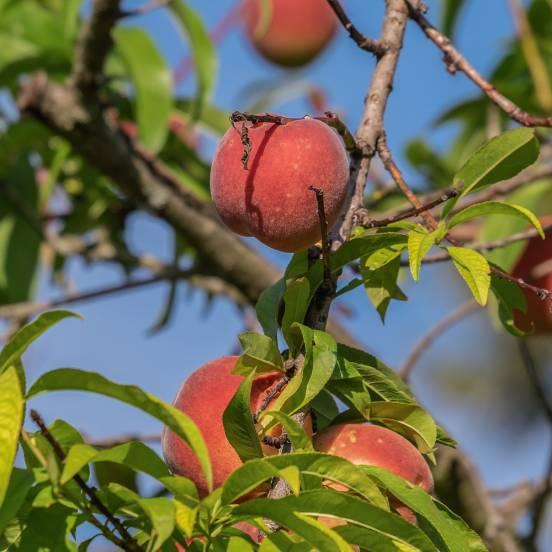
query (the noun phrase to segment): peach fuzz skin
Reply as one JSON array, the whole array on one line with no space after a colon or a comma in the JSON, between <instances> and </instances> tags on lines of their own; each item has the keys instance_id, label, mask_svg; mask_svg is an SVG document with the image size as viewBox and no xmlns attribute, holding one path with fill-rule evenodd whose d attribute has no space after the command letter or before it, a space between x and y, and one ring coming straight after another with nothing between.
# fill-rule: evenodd
<instances>
[{"instance_id":1,"label":"peach fuzz skin","mask_svg":"<svg viewBox=\"0 0 552 552\"><path fill-rule=\"evenodd\" d=\"M544 240L539 236L531 238L528 242L512 273L514 277L522 278L528 283L540 288L552 291L552 235L548 234ZM533 329L536 335L552 334L552 299L541 300L534 292L523 289L527 303L527 309L526 313L515 311L515 323L521 329L529 332ZM541 225L547 225L552 224L552 216L541 218ZM532 274L534 270L543 272L536 274Z\"/></svg>"},{"instance_id":2,"label":"peach fuzz skin","mask_svg":"<svg viewBox=\"0 0 552 552\"><path fill-rule=\"evenodd\" d=\"M420 452L407 440L389 429L374 425L366 424L342 424L327 428L314 438L314 446L317 451L333 454L347 459L356 465L369 465L382 467L429 492L433 489L433 478L428 465ZM390 502L392 506L402 517L411 522L415 522L415 515L405 506L395 500L391 497Z\"/></svg>"},{"instance_id":3,"label":"peach fuzz skin","mask_svg":"<svg viewBox=\"0 0 552 552\"><path fill-rule=\"evenodd\" d=\"M224 411L244 378L231 373L239 357L235 356L226 356L207 363L191 374L180 387L173 405L189 416L197 425L206 443L212 464L214 488L220 487L229 475L243 463L226 438L222 418ZM165 428L162 439L163 454L170 469L173 473L190 478L196 484L200 496L207 496L208 488L197 459L190 447L171 431ZM253 382L251 394L251 413L256 412L273 384L282 377L279 371L258 376ZM275 454L277 450L271 447L262 446L265 455ZM281 431L281 426L275 426L269 434L277 437Z\"/></svg>"},{"instance_id":4,"label":"peach fuzz skin","mask_svg":"<svg viewBox=\"0 0 552 552\"><path fill-rule=\"evenodd\" d=\"M335 222L346 198L349 173L349 161L341 139L335 131L320 121L306 118L280 125L272 123L238 123L235 128L230 128L223 137L214 156L211 173L211 194L216 208L223 222L233 231L242 235L252 235L270 247L287 252L292 252L307 248L319 241L321 236L316 197L310 186L321 189L324 193L324 202L327 221L330 226ZM251 145L247 169L242 164L243 146L240 134L244 124L248 125L248 134Z\"/></svg>"},{"instance_id":5,"label":"peach fuzz skin","mask_svg":"<svg viewBox=\"0 0 552 552\"><path fill-rule=\"evenodd\" d=\"M256 50L267 60L278 65L286 67L298 67L308 63L318 56L329 43L335 34L338 26L337 18L325 0L270 0L270 13L265 23L262 16L262 0L245 0L242 13L244 18L246 35Z\"/></svg>"}]
</instances>

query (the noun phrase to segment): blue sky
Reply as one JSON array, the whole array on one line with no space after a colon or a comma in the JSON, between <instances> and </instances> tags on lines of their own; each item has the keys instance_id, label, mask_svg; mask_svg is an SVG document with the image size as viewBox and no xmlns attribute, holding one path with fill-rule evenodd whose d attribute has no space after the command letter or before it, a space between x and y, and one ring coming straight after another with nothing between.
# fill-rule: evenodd
<instances>
[{"instance_id":1,"label":"blue sky","mask_svg":"<svg viewBox=\"0 0 552 552\"><path fill-rule=\"evenodd\" d=\"M136 384L170 402L185 376L204 362L231 352L244 326L234 307L223 299L216 300L205 313L205 299L181 286L176 315L170 327L153 338L145 334L160 312L167 290L163 284L73 307L84 316L84 321L65 321L34 345L25 358L30 382L45 371L60 367L74 367L101 372L116 381ZM529 401L520 366L506 383L496 368L508 364L515 351L511 339L495 334L485 313L473 316L444 337L422 359L414 377L414 389L423 401L472 455L490 485L499 486L539 475L543 471L549 437L544 426L525 405ZM440 54L415 26L410 24L386 118L388 141L414 186L424 185L405 163L402 151L408 140L420 135L429 139L438 148L445 148L454 128L433 129L431 123L440 112L477 90L461 73L453 77L446 72ZM424 268L419 285L405 276L404 287L410 301L391 306L385 326L360 291L346 299L355 316L344 321L358 339L390 365L399 367L416 341L443 316L469 297L465 287L447 267ZM303 72L301 77L326 90L331 107L342 113L351 129L355 129L374 64L370 56L358 49L342 31L326 53ZM161 429L156 421L123 405L99 397L73 393L60 393L35 399L33 404L49 422L60 416L91 436L106 436L126 432L154 432ZM471 1L462 17L456 43L484 74L490 71L513 28L505 0ZM247 45L238 29L230 34L220 47L220 67L214 103L230 111L244 107L243 90L255 80L281 80L285 73L261 60ZM132 218L127 234L136 253L148 252L169 259L171 248L171 232L161 223L141 214ZM173 67L188 50L163 9L127 23L147 27ZM356 25L367 35L376 36L381 22L383 0L346 0L344 4ZM110 267L87 267L77 260L70 263L70 275L77 288L83 290L119 282L123 275ZM189 0L211 28L226 12L235 0ZM300 97L272 108L289 116L303 115L309 107ZM39 296L47 298L57 293L44 276ZM429 1L429 18L439 21L439 1ZM283 267L289 256L261 249ZM193 91L193 80L182 85L180 92ZM511 390L512 381L520 383Z\"/></svg>"}]
</instances>

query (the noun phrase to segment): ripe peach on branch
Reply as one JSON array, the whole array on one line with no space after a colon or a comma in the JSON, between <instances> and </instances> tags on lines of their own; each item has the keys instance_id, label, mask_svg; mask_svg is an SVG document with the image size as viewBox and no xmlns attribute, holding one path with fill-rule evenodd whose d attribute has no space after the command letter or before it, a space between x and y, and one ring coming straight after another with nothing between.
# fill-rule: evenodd
<instances>
[{"instance_id":1,"label":"ripe peach on branch","mask_svg":"<svg viewBox=\"0 0 552 552\"><path fill-rule=\"evenodd\" d=\"M323 122L311 118L291 119L275 116L261 116L256 120L238 120L226 133L220 142L214 157L211 172L211 192L216 209L227 226L239 235L251 235L273 248L283 251L292 252L307 248L322 238L316 197L312 190L313 186L323 192L325 210L328 226L335 222L346 199L349 174L349 161L343 142L335 131Z\"/></svg>"},{"instance_id":2,"label":"ripe peach on branch","mask_svg":"<svg viewBox=\"0 0 552 552\"><path fill-rule=\"evenodd\" d=\"M325 0L245 0L243 6L243 13L246 35L256 50L265 58L273 63L286 67L298 67L308 63L318 56L329 43L337 31L337 19Z\"/></svg>"},{"instance_id":3,"label":"ripe peach on branch","mask_svg":"<svg viewBox=\"0 0 552 552\"><path fill-rule=\"evenodd\" d=\"M531 238L528 242L512 273L516 277L521 278L528 283L540 288L552 291L552 237L549 233L544 241L539 236ZM541 299L534 293L524 289L527 306L527 312L515 311L515 324L524 331L529 331L533 330L535 334L552 334L552 299ZM541 224L547 225L552 223L552 216L541 219Z\"/></svg>"},{"instance_id":4,"label":"ripe peach on branch","mask_svg":"<svg viewBox=\"0 0 552 552\"><path fill-rule=\"evenodd\" d=\"M328 427L315 437L314 446L316 450L342 457L358 465L365 465L382 467L429 492L433 489L433 478L427 463L421 453L410 442L400 435L386 428L370 424L341 424ZM411 510L391 497L391 505L398 513L408 521L415 522L416 518Z\"/></svg>"},{"instance_id":5,"label":"ripe peach on branch","mask_svg":"<svg viewBox=\"0 0 552 552\"><path fill-rule=\"evenodd\" d=\"M188 415L197 425L205 440L212 463L214 488L220 487L229 475L243 463L226 436L223 421L223 414L244 378L231 373L240 357L234 356L225 356L205 364L189 376L184 382L178 392L173 405ZM197 485L200 496L205 496L209 491L197 458L191 448L171 431L165 428L162 440L163 454L168 465L173 473L190 478ZM280 393L272 395L271 391L282 378L282 372L271 372L256 377L253 381L251 391L251 414L256 414L262 405L270 410L270 404ZM270 429L269 435L276 438L282 433L281 424ZM262 446L265 455L275 454L278 450L269 446ZM306 423L310 426L310 420Z\"/></svg>"}]
</instances>

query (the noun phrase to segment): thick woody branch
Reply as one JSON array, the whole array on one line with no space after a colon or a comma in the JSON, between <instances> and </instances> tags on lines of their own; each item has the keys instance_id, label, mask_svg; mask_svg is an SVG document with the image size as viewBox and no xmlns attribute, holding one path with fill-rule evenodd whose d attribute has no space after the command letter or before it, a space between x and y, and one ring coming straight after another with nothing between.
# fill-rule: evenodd
<instances>
[{"instance_id":1,"label":"thick woody branch","mask_svg":"<svg viewBox=\"0 0 552 552\"><path fill-rule=\"evenodd\" d=\"M403 43L403 39L408 17L407 8L403 0L387 0L385 17L380 41L386 45L386 51L379 59L373 72L372 77L359 127L356 136L357 144L362 154L353 158L351 166L350 189L350 200L348 204L348 208L336 226L340 229L334 247L349 237L355 222L356 212L363 206L364 192L372 159L376 152L377 142L384 129L384 115L388 99L392 90L396 70Z\"/></svg>"},{"instance_id":2,"label":"thick woody branch","mask_svg":"<svg viewBox=\"0 0 552 552\"><path fill-rule=\"evenodd\" d=\"M112 122L100 113L93 113L81 103L73 87L49 83L45 74L37 74L26 83L19 97L19 107L23 113L34 117L68 140L85 159L113 180L132 203L165 220L186 237L192 246L211 263L214 273L240 289L249 300L254 302L262 290L271 285L278 278L278 272L238 238L227 230L217 218L211 205L201 201L183 189L176 177L160 162L144 153L125 137Z\"/></svg>"},{"instance_id":3,"label":"thick woody branch","mask_svg":"<svg viewBox=\"0 0 552 552\"><path fill-rule=\"evenodd\" d=\"M415 7L411 0L404 0L408 8L411 19L415 21L424 33L444 54L444 60L450 73L461 71L481 89L484 94L513 120L524 126L535 126L552 127L552 117L542 117L529 114L501 93L471 65L469 61L456 49L450 40L433 26L420 10Z\"/></svg>"},{"instance_id":4,"label":"thick woody branch","mask_svg":"<svg viewBox=\"0 0 552 552\"><path fill-rule=\"evenodd\" d=\"M132 205L141 208L166 221L193 246L213 277L238 290L253 305L262 291L273 284L279 278L279 271L261 256L232 233L220 222L211 205L199 200L186 190L170 170L157 159L143 151L125 136L109 118L94 108L83 105L78 94L70 84L62 85L49 82L45 74L38 73L25 83L17 100L22 113L33 117L49 127L54 132L66 138L72 145L88 162L110 178ZM356 341L337 323L332 320L329 329L338 341L353 345Z\"/></svg>"},{"instance_id":5,"label":"thick woody branch","mask_svg":"<svg viewBox=\"0 0 552 552\"><path fill-rule=\"evenodd\" d=\"M95 95L102 81L102 73L105 60L112 46L112 40L111 33L118 20L123 14L120 7L120 0L94 0L91 18L84 28L77 46L73 72L74 87L81 92L86 99L91 99L91 96Z\"/></svg>"}]
</instances>

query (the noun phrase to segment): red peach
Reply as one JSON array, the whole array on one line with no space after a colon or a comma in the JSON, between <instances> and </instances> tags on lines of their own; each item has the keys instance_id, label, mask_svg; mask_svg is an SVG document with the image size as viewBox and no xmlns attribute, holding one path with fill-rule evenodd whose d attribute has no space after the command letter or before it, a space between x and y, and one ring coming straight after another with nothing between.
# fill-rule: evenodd
<instances>
[{"instance_id":1,"label":"red peach","mask_svg":"<svg viewBox=\"0 0 552 552\"><path fill-rule=\"evenodd\" d=\"M515 277L523 279L534 286L552 291L552 235L547 235L545 241L538 236L530 239L527 244L512 273ZM532 326L535 334L552 334L552 299L541 300L536 294L528 290L524 289L527 305L527 312L515 311L515 321L517 326L525 331L530 331ZM540 222L544 225L552 224L552 216L543 218Z\"/></svg>"},{"instance_id":2,"label":"red peach","mask_svg":"<svg viewBox=\"0 0 552 552\"><path fill-rule=\"evenodd\" d=\"M235 356L226 356L205 364L187 378L177 393L174 406L189 416L197 425L206 443L212 464L214 488L220 487L231 473L242 464L240 458L226 438L223 423L223 413L243 380L243 377L231 373L239 357ZM200 496L205 496L209 491L197 458L189 446L171 431L165 428L162 439L163 454L171 472L190 478L197 485ZM251 393L251 413L257 412L272 385L281 378L281 372L273 372L254 378ZM262 446L264 454L269 455L278 452L273 447ZM269 434L277 437L282 431L282 426L275 426Z\"/></svg>"},{"instance_id":3,"label":"red peach","mask_svg":"<svg viewBox=\"0 0 552 552\"><path fill-rule=\"evenodd\" d=\"M316 450L345 458L357 465L369 465L382 467L429 492L433 489L433 478L427 463L420 452L405 438L386 428L369 424L343 424L328 427L315 437L314 446ZM391 497L390 504L401 516L409 521L415 521L415 516L407 507Z\"/></svg>"},{"instance_id":4,"label":"red peach","mask_svg":"<svg viewBox=\"0 0 552 552\"><path fill-rule=\"evenodd\" d=\"M304 65L313 60L333 38L337 28L337 19L334 13L325 0L269 0L266 18L262 11L262 0L245 0L243 10L245 22L246 33L250 41L259 53L268 60L278 65L286 67L296 67Z\"/></svg>"},{"instance_id":5,"label":"red peach","mask_svg":"<svg viewBox=\"0 0 552 552\"><path fill-rule=\"evenodd\" d=\"M211 171L211 193L218 213L229 228L241 235L253 235L262 242L276 249L288 252L297 251L308 247L320 240L321 234L316 197L310 186L323 190L326 216L329 226L334 223L346 198L349 173L349 162L342 141L334 130L318 120L305 118L283 124L265 123L240 123L226 132L215 153ZM251 143L247 168L241 163L244 150L240 134L243 124L247 125L249 139Z\"/></svg>"}]
</instances>

